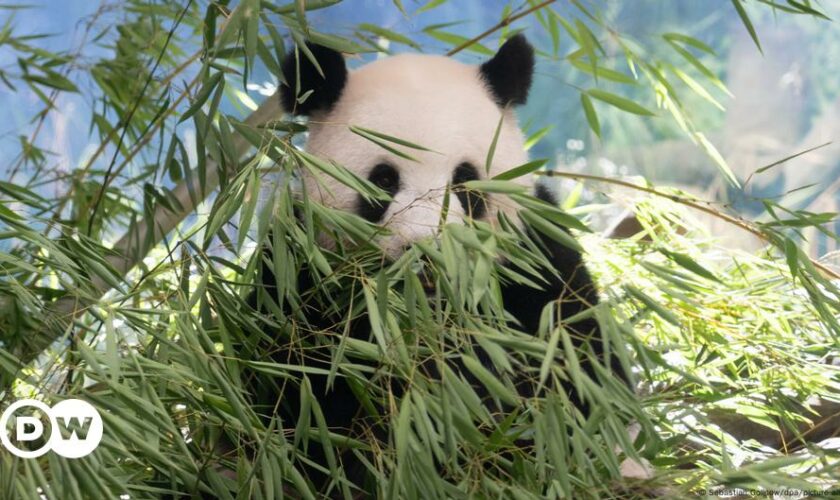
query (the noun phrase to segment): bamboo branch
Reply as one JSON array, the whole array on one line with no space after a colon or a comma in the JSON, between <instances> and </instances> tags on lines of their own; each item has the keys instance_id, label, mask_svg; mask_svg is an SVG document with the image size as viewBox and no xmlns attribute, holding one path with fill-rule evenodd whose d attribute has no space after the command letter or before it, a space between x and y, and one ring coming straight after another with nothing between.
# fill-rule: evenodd
<instances>
[{"instance_id":1,"label":"bamboo branch","mask_svg":"<svg viewBox=\"0 0 840 500\"><path fill-rule=\"evenodd\" d=\"M744 218L729 215L710 207L711 202L700 202L676 195L659 191L655 189L642 186L623 180L594 175L567 172L551 171L537 172L538 175L567 178L578 180L588 180L616 185L640 191L670 200L710 215L726 222L754 235L761 240L770 243L770 238L762 231ZM817 269L832 279L840 279L840 274L829 268L818 261L806 256Z\"/></svg>"},{"instance_id":2,"label":"bamboo branch","mask_svg":"<svg viewBox=\"0 0 840 500\"><path fill-rule=\"evenodd\" d=\"M196 206L218 187L219 181L218 165L208 157L206 179L202 186L196 175L191 180L184 180L173 189L172 193L184 210L176 214L161 205L156 206L151 220L144 220L131 228L113 247L114 253L105 257L118 275L124 276L144 258L147 253L190 214L195 210ZM94 275L91 280L95 292L84 296L75 293L61 298L44 311L46 318L45 327L11 352L13 359L6 359L14 366L9 370L6 363L0 365L0 394L6 389L18 375L19 371L68 331L74 319L84 312L111 288L102 277ZM244 122L249 126L258 126L278 117L282 114L278 98L272 97L265 100ZM235 156L240 157L249 149L250 144L238 134L234 139Z\"/></svg>"},{"instance_id":3,"label":"bamboo branch","mask_svg":"<svg viewBox=\"0 0 840 500\"><path fill-rule=\"evenodd\" d=\"M546 0L523 11L515 14L510 14L493 26L476 36L447 52L446 55L451 56L467 48L485 38L496 31L510 24L519 19L545 7L555 2L557 0Z\"/></svg>"}]
</instances>

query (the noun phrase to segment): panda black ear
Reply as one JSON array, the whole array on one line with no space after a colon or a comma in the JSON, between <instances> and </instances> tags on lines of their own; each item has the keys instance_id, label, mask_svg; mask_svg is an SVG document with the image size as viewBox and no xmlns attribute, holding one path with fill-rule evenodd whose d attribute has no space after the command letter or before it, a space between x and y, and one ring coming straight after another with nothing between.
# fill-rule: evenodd
<instances>
[{"instance_id":1,"label":"panda black ear","mask_svg":"<svg viewBox=\"0 0 840 500\"><path fill-rule=\"evenodd\" d=\"M525 103L531 86L534 67L534 50L523 34L518 34L506 41L494 56L480 66L480 75L488 85L495 100L501 107L510 104L519 105Z\"/></svg>"},{"instance_id":2,"label":"panda black ear","mask_svg":"<svg viewBox=\"0 0 840 500\"><path fill-rule=\"evenodd\" d=\"M319 45L307 44L308 48L321 68L323 76L302 50L291 50L283 61L282 72L286 83L280 86L280 98L284 110L297 115L308 115L315 111L327 111L337 102L346 83L348 73L343 56L339 52ZM302 102L297 102L297 96L306 94L309 90L313 92Z\"/></svg>"}]
</instances>

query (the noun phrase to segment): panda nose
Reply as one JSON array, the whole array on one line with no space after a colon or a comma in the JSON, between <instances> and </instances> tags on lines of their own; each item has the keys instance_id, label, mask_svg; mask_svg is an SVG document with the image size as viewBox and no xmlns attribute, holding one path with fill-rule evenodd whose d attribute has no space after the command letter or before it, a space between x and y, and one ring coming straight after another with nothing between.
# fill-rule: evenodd
<instances>
[{"instance_id":1,"label":"panda nose","mask_svg":"<svg viewBox=\"0 0 840 500\"><path fill-rule=\"evenodd\" d=\"M436 233L438 227L440 215L440 207L426 200L416 201L406 207L395 216L391 227L401 238L405 244L410 244L417 240L432 236Z\"/></svg>"}]
</instances>

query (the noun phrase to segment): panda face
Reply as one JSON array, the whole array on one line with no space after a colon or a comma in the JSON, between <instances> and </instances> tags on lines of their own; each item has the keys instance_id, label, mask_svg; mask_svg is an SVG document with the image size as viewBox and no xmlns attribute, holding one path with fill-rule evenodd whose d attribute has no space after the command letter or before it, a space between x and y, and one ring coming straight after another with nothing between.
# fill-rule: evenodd
<instances>
[{"instance_id":1,"label":"panda face","mask_svg":"<svg viewBox=\"0 0 840 500\"><path fill-rule=\"evenodd\" d=\"M403 182L398 167L387 163L379 163L370 170L367 180L389 194L394 201L368 200L358 195L356 199L356 213L371 222L380 224L392 230L390 234L382 238L387 253L393 256L402 247L420 238L434 233L438 225L441 216L443 192L448 186L457 206L449 205L448 212L456 214L447 221L458 222L467 217L478 220L486 219L488 214L488 201L486 196L466 189L464 183L481 178L478 169L472 164L465 161L457 165L452 171L451 176L443 187L430 184L420 190L412 189L412 184ZM404 188L407 192L402 194Z\"/></svg>"},{"instance_id":2,"label":"panda face","mask_svg":"<svg viewBox=\"0 0 840 500\"><path fill-rule=\"evenodd\" d=\"M311 103L307 152L342 165L391 195L391 201L368 201L350 188L327 176L312 177L311 171L304 174L304 182L310 197L328 206L354 213L386 228L377 244L391 257L397 257L411 242L434 235L439 226L447 188L452 190L445 223L461 223L467 218L494 221L499 210L513 213L513 204L499 196L480 195L463 188L464 182L490 178L527 161L523 137L510 106L501 106L497 90L483 71L494 59L482 66L467 65L445 57L422 55L402 55L381 59L338 77L344 61L331 60L328 53L326 62L316 53L324 73L340 81L340 91L324 87L319 72L315 78L321 85L321 95L335 95L328 104ZM351 126L362 127L423 146L427 151L389 144L414 158L406 159L353 132ZM498 126L500 134L488 166L488 154ZM520 184L529 185L529 179L519 179Z\"/></svg>"},{"instance_id":3,"label":"panda face","mask_svg":"<svg viewBox=\"0 0 840 500\"><path fill-rule=\"evenodd\" d=\"M470 218L478 220L484 218L487 214L488 203L484 195L470 190L465 187L466 182L477 180L481 178L476 167L468 162L462 162L453 171L449 186L460 205L460 211ZM393 198L401 191L400 174L397 168L387 163L379 163L371 170L367 180L387 193ZM379 201L367 200L359 196L357 206L357 213L368 221L381 224L391 204L391 201Z\"/></svg>"}]
</instances>

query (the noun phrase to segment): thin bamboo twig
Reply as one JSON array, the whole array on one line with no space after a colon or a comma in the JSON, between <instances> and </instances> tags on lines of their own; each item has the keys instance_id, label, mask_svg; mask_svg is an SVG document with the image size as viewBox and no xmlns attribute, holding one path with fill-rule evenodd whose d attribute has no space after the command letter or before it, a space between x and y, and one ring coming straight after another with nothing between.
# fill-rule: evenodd
<instances>
[{"instance_id":1,"label":"thin bamboo twig","mask_svg":"<svg viewBox=\"0 0 840 500\"><path fill-rule=\"evenodd\" d=\"M152 68L147 77L143 87L133 106L130 110L124 121L122 131L119 136L112 158L104 176L102 185L98 192L93 204L90 215L87 231L87 235L90 236L97 216L100 205L109 185L113 178L112 174L123 143L130 127L131 122L136 112L139 108L143 97L148 89L168 47L173 37L175 32L180 25L185 15L193 3L193 0L189 0L182 10L169 32Z\"/></svg>"},{"instance_id":2,"label":"thin bamboo twig","mask_svg":"<svg viewBox=\"0 0 840 500\"><path fill-rule=\"evenodd\" d=\"M44 113L41 113L37 123L27 142L33 147L41 132L48 116L51 114L46 111L56 108L55 104L62 91L55 89L51 91L48 100L48 104ZM73 52L70 57L74 59L80 57L86 45L93 26L103 13L106 5L105 1L103 0L97 9L86 23L85 30L81 40ZM22 153L20 158L11 169L8 178L13 179L26 162L26 156ZM70 63L65 69L63 76L68 77L76 66ZM42 168L39 165L36 169L36 174L40 173Z\"/></svg>"},{"instance_id":3,"label":"thin bamboo twig","mask_svg":"<svg viewBox=\"0 0 840 500\"><path fill-rule=\"evenodd\" d=\"M726 222L752 234L763 241L771 243L770 238L762 231L754 226L747 220L729 215L684 197L659 191L655 189L642 186L627 181L594 175L568 172L549 171L545 172L537 172L538 175L567 178L577 180L586 180L611 184L637 190L673 201L710 215ZM840 274L808 256L811 263L819 270L832 279L840 279Z\"/></svg>"},{"instance_id":4,"label":"thin bamboo twig","mask_svg":"<svg viewBox=\"0 0 840 500\"><path fill-rule=\"evenodd\" d=\"M490 35L496 31L511 24L515 21L547 6L555 2L557 0L546 0L523 11L515 14L510 14L504 18L495 25L473 38L452 49L446 53L447 56L451 56L465 49Z\"/></svg>"}]
</instances>

